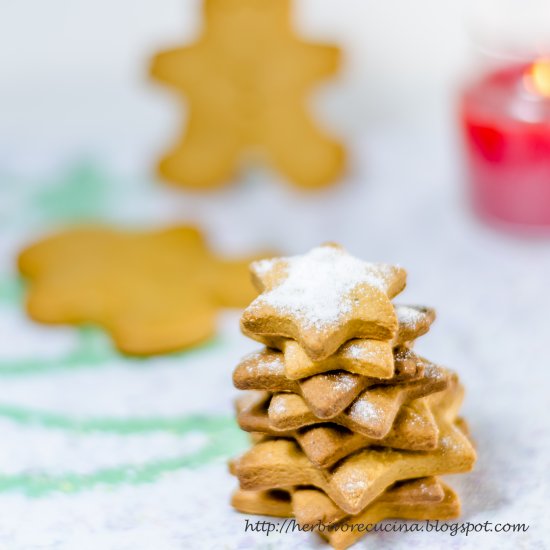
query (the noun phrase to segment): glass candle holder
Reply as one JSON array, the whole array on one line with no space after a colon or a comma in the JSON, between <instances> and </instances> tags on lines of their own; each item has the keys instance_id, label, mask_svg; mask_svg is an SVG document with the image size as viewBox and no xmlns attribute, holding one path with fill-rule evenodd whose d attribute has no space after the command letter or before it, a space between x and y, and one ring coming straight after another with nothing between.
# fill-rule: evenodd
<instances>
[{"instance_id":1,"label":"glass candle holder","mask_svg":"<svg viewBox=\"0 0 550 550\"><path fill-rule=\"evenodd\" d=\"M508 26L501 24L508 19L502 17L496 23L492 21L486 34L477 34L478 55L483 59L475 76L463 90L460 103L460 122L464 141L470 192L475 209L483 218L521 228L550 230L550 42L544 42L549 38L536 31L541 21L548 21L546 29L550 29L550 11L546 2L538 19L535 13L529 13L529 21L513 16L518 5L528 9L523 3L501 0L495 9L504 10L511 4ZM487 15L491 13L489 6L496 2L480 2ZM525 2L540 6L540 2Z\"/></svg>"}]
</instances>

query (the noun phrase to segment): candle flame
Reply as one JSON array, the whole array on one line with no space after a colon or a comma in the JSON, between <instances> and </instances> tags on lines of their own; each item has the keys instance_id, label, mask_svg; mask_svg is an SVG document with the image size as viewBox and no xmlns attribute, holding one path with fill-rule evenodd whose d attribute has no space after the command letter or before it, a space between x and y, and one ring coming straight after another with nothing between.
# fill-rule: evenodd
<instances>
[{"instance_id":1,"label":"candle flame","mask_svg":"<svg viewBox=\"0 0 550 550\"><path fill-rule=\"evenodd\" d=\"M546 98L550 98L550 58L543 58L533 63L528 70L525 80L526 88L532 93L540 95Z\"/></svg>"}]
</instances>

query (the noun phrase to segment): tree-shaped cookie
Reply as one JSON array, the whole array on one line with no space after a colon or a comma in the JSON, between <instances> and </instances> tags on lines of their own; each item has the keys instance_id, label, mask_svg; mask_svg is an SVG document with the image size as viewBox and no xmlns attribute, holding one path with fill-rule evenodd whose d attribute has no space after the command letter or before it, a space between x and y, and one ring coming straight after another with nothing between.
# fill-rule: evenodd
<instances>
[{"instance_id":1,"label":"tree-shaped cookie","mask_svg":"<svg viewBox=\"0 0 550 550\"><path fill-rule=\"evenodd\" d=\"M97 227L71 230L46 239L27 248L19 257L20 272L30 280L27 302L28 312L33 319L47 323L92 323L101 325L110 332L118 348L130 354L149 354L169 352L196 344L214 335L217 311L222 307L242 307L256 295L248 277L248 260L232 261L219 258L209 251L200 233L192 227L176 227L160 231L135 233Z\"/></svg>"},{"instance_id":2,"label":"tree-shaped cookie","mask_svg":"<svg viewBox=\"0 0 550 550\"><path fill-rule=\"evenodd\" d=\"M151 71L154 77L172 88L185 99L188 109L187 124L182 136L160 162L159 171L164 180L192 188L203 189L221 186L235 174L245 152L260 151L269 163L296 185L305 188L316 188L333 182L342 172L344 161L343 147L319 128L308 111L307 100L312 87L320 80L335 73L339 60L339 51L333 46L306 42L294 33L291 24L291 0L204 0L204 28L196 43L159 53L153 60Z\"/></svg>"},{"instance_id":3,"label":"tree-shaped cookie","mask_svg":"<svg viewBox=\"0 0 550 550\"><path fill-rule=\"evenodd\" d=\"M454 517L461 511L458 497L448 488L436 487L440 482L432 476L471 471L476 457L465 422L458 415L464 392L456 374L425 359L412 350L417 338L428 332L436 313L429 307L395 305L390 301L405 287L406 273L401 267L360 261L335 244L324 244L303 255L261 260L251 264L252 280L260 294L243 313L240 324L244 333L266 347L246 356L232 373L235 387L248 392L237 402L237 420L240 427L251 434L252 448L240 458L230 462L231 472L238 478L239 488L231 502L239 512L292 517L303 530L314 530L326 537L335 550L343 550L370 530L355 529L360 521L376 523L390 515L400 518L433 519ZM388 508L386 498L400 505ZM426 500L439 506L423 506Z\"/></svg>"}]
</instances>

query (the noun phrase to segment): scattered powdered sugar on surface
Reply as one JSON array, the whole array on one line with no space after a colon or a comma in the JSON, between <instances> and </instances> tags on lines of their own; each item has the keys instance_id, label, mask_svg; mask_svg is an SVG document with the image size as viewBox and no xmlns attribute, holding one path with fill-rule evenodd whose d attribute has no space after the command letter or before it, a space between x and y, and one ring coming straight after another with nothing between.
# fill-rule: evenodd
<instances>
[{"instance_id":1,"label":"scattered powdered sugar on surface","mask_svg":"<svg viewBox=\"0 0 550 550\"><path fill-rule=\"evenodd\" d=\"M349 412L349 416L354 420L363 424L379 420L383 417L384 410L369 401L365 399L358 399L351 405Z\"/></svg>"},{"instance_id":2,"label":"scattered powdered sugar on surface","mask_svg":"<svg viewBox=\"0 0 550 550\"><path fill-rule=\"evenodd\" d=\"M456 199L453 185L433 187L436 177L447 175L447 142L426 125L373 129L366 138L382 155L375 169L397 181L410 162L395 168L393 159L425 150L427 145L442 154L426 155L417 164L414 185L401 185L402 201L391 196L396 186L345 185L338 189L338 205L349 207L349 223L333 229L350 246L383 255L385 247L392 246L391 254L409 266L416 279L413 290L416 296L427 296L444 314L439 330L423 346L426 357L458 367L467 388L466 412L480 455L472 473L451 476L450 482L462 500L464 522L525 522L530 528L524 533L484 533L450 537L448 532L369 533L353 550L421 550L542 549L549 546L548 491L544 490L550 453L546 394L550 378L548 366L548 335L550 242L528 241L480 226ZM294 530L293 534L244 531L245 522L266 518L239 514L228 503L237 481L227 470L224 457L167 473L144 484L133 483L144 460L173 460L173 455L147 435L140 436L144 453L154 448L155 456L144 455L132 445L123 450L127 435L120 434L123 453L133 453L125 483L49 493L37 498L16 489L20 479L30 478L45 486L55 473L36 462L57 457L65 470L72 471L77 464L68 460L62 446L30 444L23 432L31 431L41 438L47 430L39 424L25 428L15 419L12 430L2 429L4 460L12 459L23 474L13 477L5 471L0 507L2 548L25 550L125 550L238 549L331 550L313 533ZM71 338L64 338L65 328L36 327L22 316L16 302L6 302L10 286L2 285L0 313L1 357L11 369L2 378L2 404L96 418L114 415L130 419L153 415L233 415L230 403L235 394L230 383L229 369L254 346L238 334L236 313L228 312L221 317L219 345L145 361L107 354L108 363L71 363L55 365L55 359L71 349L79 333L69 329ZM261 205L272 206L274 218L290 214L277 232L275 244L303 247L334 208L334 195L322 196L307 213L308 231L290 193L281 193L279 186L267 185L252 189L242 186L231 200L235 208L211 227L220 244L264 245L262 230L270 226ZM0 185L0 204L28 204L34 208L6 209L2 222L0 258L2 284L11 281L14 252L28 239L29 214L36 216L33 193L41 187L25 176L17 186ZM148 201L131 186L119 177L110 191L125 201L135 222L166 219L157 196ZM95 435L73 431L70 438L93 438L94 451L78 455L99 468ZM231 448L231 436L218 440L204 432L227 457L241 454ZM26 367L15 377L15 358L23 358ZM218 213L219 204L210 202L205 212ZM111 460L121 458L112 446L106 456ZM20 453L26 451L34 463L22 463ZM259 205L245 199L249 192L262 201ZM248 214L250 223L231 223ZM48 427L50 438L64 430ZM259 229L255 235L248 230L257 220ZM379 227L377 239L364 236ZM418 212L424 212L431 223L418 219ZM100 357L105 347L92 344ZM27 369L31 359L37 369ZM469 448L461 436L456 441ZM234 233L223 236L228 226Z\"/></svg>"},{"instance_id":3,"label":"scattered powdered sugar on surface","mask_svg":"<svg viewBox=\"0 0 550 550\"><path fill-rule=\"evenodd\" d=\"M268 305L283 313L298 317L304 325L321 329L335 323L344 315L350 312L353 305L348 295L359 285L365 284L386 292L392 279L393 267L385 264L372 264L356 259L340 249L328 246L320 246L302 256L282 258L286 265L286 277L280 285L260 296L255 302L255 306ZM258 275L265 274L274 266L273 259L255 264Z\"/></svg>"}]
</instances>

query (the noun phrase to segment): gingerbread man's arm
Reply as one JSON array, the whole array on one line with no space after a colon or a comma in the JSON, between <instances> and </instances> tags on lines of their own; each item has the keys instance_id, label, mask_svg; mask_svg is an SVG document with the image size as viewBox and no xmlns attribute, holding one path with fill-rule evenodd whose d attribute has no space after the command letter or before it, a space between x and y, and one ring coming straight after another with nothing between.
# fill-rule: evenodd
<instances>
[{"instance_id":1,"label":"gingerbread man's arm","mask_svg":"<svg viewBox=\"0 0 550 550\"><path fill-rule=\"evenodd\" d=\"M300 71L303 79L309 82L315 82L319 80L333 75L338 71L341 61L341 52L339 48L328 44L314 43L298 40L296 50L294 54L300 61L295 64L300 67Z\"/></svg>"},{"instance_id":2,"label":"gingerbread man's arm","mask_svg":"<svg viewBox=\"0 0 550 550\"><path fill-rule=\"evenodd\" d=\"M150 69L151 75L156 79L178 88L187 88L191 83L197 79L196 75L201 73L201 58L198 45L191 46L164 51L159 53L153 58Z\"/></svg>"}]
</instances>

